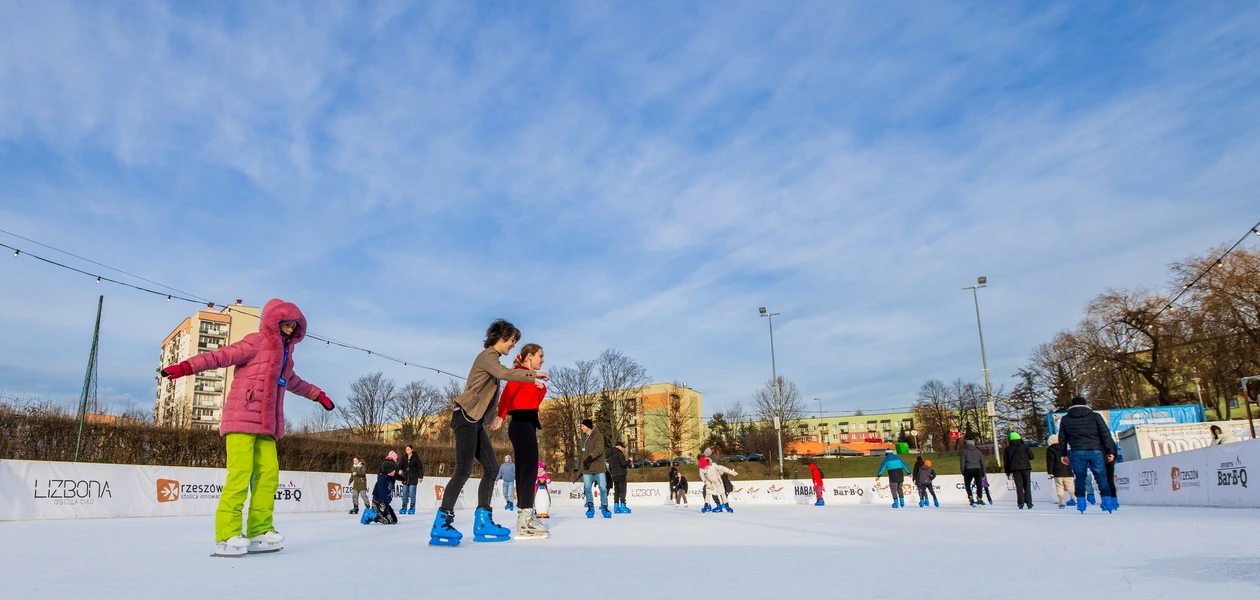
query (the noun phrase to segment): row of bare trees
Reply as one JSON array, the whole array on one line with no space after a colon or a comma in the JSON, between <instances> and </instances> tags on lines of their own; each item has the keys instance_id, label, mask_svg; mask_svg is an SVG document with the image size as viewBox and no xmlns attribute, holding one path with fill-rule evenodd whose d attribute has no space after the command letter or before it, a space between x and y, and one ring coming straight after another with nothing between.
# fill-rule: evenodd
<instances>
[{"instance_id":1,"label":"row of bare trees","mask_svg":"<svg viewBox=\"0 0 1260 600\"><path fill-rule=\"evenodd\" d=\"M747 407L738 401L723 411L714 413L710 418L704 446L714 448L725 454L732 454L737 452L771 454L777 453L778 438L774 428L776 417L782 428L785 439L795 434L795 427L808 413L799 388L793 381L781 376L776 380L769 380L752 394L752 403Z\"/></svg>"},{"instance_id":2,"label":"row of bare trees","mask_svg":"<svg viewBox=\"0 0 1260 600\"><path fill-rule=\"evenodd\" d=\"M442 436L449 434L445 426L427 430L463 390L463 384L451 378L441 387L424 380L411 381L399 386L396 381L379 371L358 377L350 384L350 393L341 401L334 412L319 411L298 428L299 433L314 433L345 429L358 438L379 439L386 423L398 423L400 427L397 437L410 443L426 438L430 441L442 441Z\"/></svg>"},{"instance_id":3,"label":"row of bare trees","mask_svg":"<svg viewBox=\"0 0 1260 600\"><path fill-rule=\"evenodd\" d=\"M1085 396L1097 408L1122 408L1199 403L1200 394L1209 420L1226 420L1236 417L1246 397L1239 383L1245 377L1260 375L1260 252L1243 248L1220 260L1221 248L1171 264L1167 291L1133 290L1109 290L1089 301L1077 326L1032 349L1026 365L1015 372L1016 384L1007 392L1004 388L993 391L999 421L1042 440L1046 434L1046 413L1068 409L1072 397ZM986 432L975 415L983 415L983 387L958 380L949 386L935 380L925 383L919 392L915 407L917 425L941 440L952 428L967 437ZM1246 394L1253 398L1259 390L1253 388Z\"/></svg>"},{"instance_id":4,"label":"row of bare trees","mask_svg":"<svg viewBox=\"0 0 1260 600\"><path fill-rule=\"evenodd\" d=\"M1020 381L1013 394L1029 401L1043 402L1046 408L1064 409L1076 395L1087 396L1096 407L1117 408L1198 403L1200 392L1210 419L1231 419L1242 394L1240 379L1260 373L1260 252L1240 248L1221 261L1222 248L1203 255L1189 257L1171 265L1168 291L1111 290L1096 297L1085 308L1084 318L1074 329L1058 333L1053 340L1034 349L1026 366L1016 374ZM1166 310L1173 297L1183 292L1180 299Z\"/></svg>"},{"instance_id":5,"label":"row of bare trees","mask_svg":"<svg viewBox=\"0 0 1260 600\"><path fill-rule=\"evenodd\" d=\"M594 359L577 361L572 365L549 369L548 393L550 400L539 415L543 428L542 448L544 456L559 456L565 465L576 465L579 459L581 438L580 421L590 418L604 434L606 444L610 446L617 441L626 441L625 436L638 440L637 432L644 424L639 422L638 403L642 401L643 390L650 382L646 369L631 357L616 349L607 349Z\"/></svg>"}]
</instances>

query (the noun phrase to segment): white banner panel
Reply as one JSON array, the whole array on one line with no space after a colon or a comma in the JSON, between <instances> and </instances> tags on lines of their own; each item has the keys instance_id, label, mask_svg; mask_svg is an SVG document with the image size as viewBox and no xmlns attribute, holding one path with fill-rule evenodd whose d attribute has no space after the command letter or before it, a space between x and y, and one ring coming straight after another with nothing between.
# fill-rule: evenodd
<instances>
[{"instance_id":1,"label":"white banner panel","mask_svg":"<svg viewBox=\"0 0 1260 600\"><path fill-rule=\"evenodd\" d=\"M1126 461L1116 465L1118 497L1122 504L1180 506L1260 507L1260 495L1255 491L1248 478L1248 467L1255 469L1260 463L1260 441L1251 440L1245 442L1216 446L1135 461Z\"/></svg>"}]
</instances>

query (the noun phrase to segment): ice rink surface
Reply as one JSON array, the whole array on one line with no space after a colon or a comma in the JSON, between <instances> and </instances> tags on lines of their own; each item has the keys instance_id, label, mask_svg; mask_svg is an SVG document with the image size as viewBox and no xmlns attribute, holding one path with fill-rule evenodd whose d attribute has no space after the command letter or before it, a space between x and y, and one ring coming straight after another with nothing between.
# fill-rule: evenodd
<instances>
[{"instance_id":1,"label":"ice rink surface","mask_svg":"<svg viewBox=\"0 0 1260 600\"><path fill-rule=\"evenodd\" d=\"M0 523L0 597L13 598L243 599L248 598L558 598L563 597L752 599L824 597L965 599L1002 598L1260 598L1260 509L1123 507L1111 516L1093 507L1084 516L1046 504L1024 512L1012 506L918 508L912 497L904 510L880 506L746 506L731 514L702 514L696 509L637 506L633 514L587 520L577 508L559 508L550 520L551 539L482 544L471 542L471 511L457 511L456 526L467 536L460 548L427 547L431 513L403 516L398 526L360 525L356 516L341 514L277 515L277 528L288 538L283 552L232 559L212 558L212 517L139 518ZM515 521L498 510L496 520L505 525Z\"/></svg>"}]
</instances>

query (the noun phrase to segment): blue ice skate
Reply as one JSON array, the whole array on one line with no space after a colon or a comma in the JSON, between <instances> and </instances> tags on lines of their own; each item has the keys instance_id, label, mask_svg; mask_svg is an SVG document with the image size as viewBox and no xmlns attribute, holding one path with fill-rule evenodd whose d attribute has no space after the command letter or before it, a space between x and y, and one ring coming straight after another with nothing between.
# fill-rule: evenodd
<instances>
[{"instance_id":1,"label":"blue ice skate","mask_svg":"<svg viewBox=\"0 0 1260 600\"><path fill-rule=\"evenodd\" d=\"M501 542L511 540L511 531L493 522L490 510L483 508L478 508L476 512L474 524L474 542Z\"/></svg>"},{"instance_id":2,"label":"blue ice skate","mask_svg":"<svg viewBox=\"0 0 1260 600\"><path fill-rule=\"evenodd\" d=\"M600 512L604 518L612 518L612 512L608 508L607 504L603 504L600 508Z\"/></svg>"},{"instance_id":3,"label":"blue ice skate","mask_svg":"<svg viewBox=\"0 0 1260 600\"><path fill-rule=\"evenodd\" d=\"M815 504L815 506L824 506L824 501L822 498L818 498Z\"/></svg>"},{"instance_id":4,"label":"blue ice skate","mask_svg":"<svg viewBox=\"0 0 1260 600\"><path fill-rule=\"evenodd\" d=\"M937 499L934 497L932 501L935 508L940 506L938 499Z\"/></svg>"},{"instance_id":5,"label":"blue ice skate","mask_svg":"<svg viewBox=\"0 0 1260 600\"><path fill-rule=\"evenodd\" d=\"M702 513L707 513L712 511L712 510L709 504L705 504L703 508L701 510ZM593 516L593 514L591 515L587 515L589 516Z\"/></svg>"},{"instance_id":6,"label":"blue ice skate","mask_svg":"<svg viewBox=\"0 0 1260 600\"><path fill-rule=\"evenodd\" d=\"M586 505L586 517L589 519L594 517L594 508L593 503L589 502Z\"/></svg>"},{"instance_id":7,"label":"blue ice skate","mask_svg":"<svg viewBox=\"0 0 1260 600\"><path fill-rule=\"evenodd\" d=\"M722 506L723 510L728 513L732 513L734 512L732 508L727 504L723 504Z\"/></svg>"},{"instance_id":8,"label":"blue ice skate","mask_svg":"<svg viewBox=\"0 0 1260 600\"><path fill-rule=\"evenodd\" d=\"M1090 505L1096 504L1095 496L1092 493L1087 496L1088 501Z\"/></svg>"},{"instance_id":9,"label":"blue ice skate","mask_svg":"<svg viewBox=\"0 0 1260 600\"><path fill-rule=\"evenodd\" d=\"M1078 511L1083 515L1086 511L1088 505L1083 498L1078 498L1076 503L1076 507Z\"/></svg>"},{"instance_id":10,"label":"blue ice skate","mask_svg":"<svg viewBox=\"0 0 1260 600\"><path fill-rule=\"evenodd\" d=\"M622 514L630 514L632 513L631 509L629 509L626 503L622 502L620 505Z\"/></svg>"},{"instance_id":11,"label":"blue ice skate","mask_svg":"<svg viewBox=\"0 0 1260 600\"><path fill-rule=\"evenodd\" d=\"M1075 507L1076 506L1076 502L1075 498L1071 498L1066 501L1066 506L1071 506Z\"/></svg>"},{"instance_id":12,"label":"blue ice skate","mask_svg":"<svg viewBox=\"0 0 1260 600\"><path fill-rule=\"evenodd\" d=\"M360 520L362 524L367 525L374 521L377 515L373 508L368 508L364 509L363 515Z\"/></svg>"},{"instance_id":13,"label":"blue ice skate","mask_svg":"<svg viewBox=\"0 0 1260 600\"><path fill-rule=\"evenodd\" d=\"M434 546L458 546L462 538L462 534L453 528L453 512L439 509L430 533L430 540L429 545Z\"/></svg>"}]
</instances>

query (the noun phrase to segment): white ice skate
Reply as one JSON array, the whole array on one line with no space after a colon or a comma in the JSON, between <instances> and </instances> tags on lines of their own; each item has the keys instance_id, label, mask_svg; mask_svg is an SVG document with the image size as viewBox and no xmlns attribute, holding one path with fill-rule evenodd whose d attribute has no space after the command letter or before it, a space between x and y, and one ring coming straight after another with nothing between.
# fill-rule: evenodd
<instances>
[{"instance_id":1,"label":"white ice skate","mask_svg":"<svg viewBox=\"0 0 1260 600\"><path fill-rule=\"evenodd\" d=\"M237 557L244 556L248 551L250 541L242 535L238 535L225 541L216 543L215 551L211 556L222 557Z\"/></svg>"},{"instance_id":2,"label":"white ice skate","mask_svg":"<svg viewBox=\"0 0 1260 600\"><path fill-rule=\"evenodd\" d=\"M534 511L531 509L522 509L518 511L515 539L544 539L549 537L549 532L546 526L534 518Z\"/></svg>"},{"instance_id":3,"label":"white ice skate","mask_svg":"<svg viewBox=\"0 0 1260 600\"><path fill-rule=\"evenodd\" d=\"M284 536L273 530L260 535L248 539L248 553L265 553L276 552L283 549Z\"/></svg>"}]
</instances>

